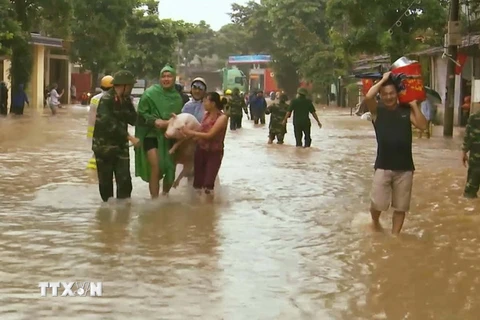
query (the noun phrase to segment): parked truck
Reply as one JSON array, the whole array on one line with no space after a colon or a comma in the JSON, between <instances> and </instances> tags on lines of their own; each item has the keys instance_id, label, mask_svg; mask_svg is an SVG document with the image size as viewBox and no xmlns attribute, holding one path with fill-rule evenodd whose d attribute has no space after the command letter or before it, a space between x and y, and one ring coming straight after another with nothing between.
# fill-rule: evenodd
<instances>
[{"instance_id":1,"label":"parked truck","mask_svg":"<svg viewBox=\"0 0 480 320\"><path fill-rule=\"evenodd\" d=\"M246 76L242 71L235 67L231 67L233 68L223 68L222 71L223 78L222 85L222 89L224 92L228 89L233 90L234 88L238 88L241 92L246 92L248 84L247 78Z\"/></svg>"}]
</instances>

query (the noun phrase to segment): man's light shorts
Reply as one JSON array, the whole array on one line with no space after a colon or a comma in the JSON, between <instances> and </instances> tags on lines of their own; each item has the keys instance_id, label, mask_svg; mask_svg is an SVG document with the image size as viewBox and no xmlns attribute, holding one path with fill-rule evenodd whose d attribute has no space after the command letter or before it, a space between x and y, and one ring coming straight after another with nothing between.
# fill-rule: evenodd
<instances>
[{"instance_id":1,"label":"man's light shorts","mask_svg":"<svg viewBox=\"0 0 480 320\"><path fill-rule=\"evenodd\" d=\"M376 169L374 175L371 196L371 207L376 210L381 211L387 211L391 205L395 211L406 212L410 210L410 205L413 181L413 171L394 171L390 170Z\"/></svg>"}]
</instances>

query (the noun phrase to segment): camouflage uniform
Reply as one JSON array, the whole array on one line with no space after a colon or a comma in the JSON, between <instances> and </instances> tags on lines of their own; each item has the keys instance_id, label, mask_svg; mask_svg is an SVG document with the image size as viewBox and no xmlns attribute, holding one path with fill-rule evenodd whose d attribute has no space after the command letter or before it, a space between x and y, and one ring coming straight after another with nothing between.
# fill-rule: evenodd
<instances>
[{"instance_id":1,"label":"camouflage uniform","mask_svg":"<svg viewBox=\"0 0 480 320\"><path fill-rule=\"evenodd\" d=\"M467 180L464 192L464 196L470 198L476 198L480 185L480 112L470 116L467 123L466 130L463 145L463 151L469 153Z\"/></svg>"},{"instance_id":2,"label":"camouflage uniform","mask_svg":"<svg viewBox=\"0 0 480 320\"><path fill-rule=\"evenodd\" d=\"M230 130L234 130L242 128L242 118L243 116L242 111L248 114L247 106L244 100L240 95L239 89L234 89L232 95L231 99L229 100L228 107L227 105L230 118Z\"/></svg>"},{"instance_id":3,"label":"camouflage uniform","mask_svg":"<svg viewBox=\"0 0 480 320\"><path fill-rule=\"evenodd\" d=\"M126 97L123 101L116 95L114 87L103 95L98 106L93 136L92 150L96 157L100 196L105 203L113 194L113 177L114 173L117 186L117 198L121 199L130 198L132 190L130 167L128 139L128 124L134 125L137 118L137 114L130 97ZM114 75L113 85L131 85L135 84L135 78L129 71L121 71Z\"/></svg>"},{"instance_id":4,"label":"camouflage uniform","mask_svg":"<svg viewBox=\"0 0 480 320\"><path fill-rule=\"evenodd\" d=\"M286 98L284 98L278 103L273 103L272 105L268 106L265 113L267 114L271 114L270 118L269 129L269 140L272 141L276 138L278 144L283 144L284 140L284 137L286 133L286 125L282 124L288 111L289 106L286 102Z\"/></svg>"}]
</instances>

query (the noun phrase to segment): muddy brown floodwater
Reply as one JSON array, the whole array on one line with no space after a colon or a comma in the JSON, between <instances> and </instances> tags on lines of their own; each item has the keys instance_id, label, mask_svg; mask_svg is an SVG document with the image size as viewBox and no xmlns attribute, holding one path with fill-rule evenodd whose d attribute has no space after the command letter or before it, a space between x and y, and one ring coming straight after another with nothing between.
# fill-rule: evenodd
<instances>
[{"instance_id":1,"label":"muddy brown floodwater","mask_svg":"<svg viewBox=\"0 0 480 320\"><path fill-rule=\"evenodd\" d=\"M227 135L225 156L216 201L211 205L192 198L185 182L167 198L154 203L148 201L148 185L135 177L132 207L112 204L109 208L101 208L94 174L85 171L90 152L85 136L87 110L81 107L73 107L54 118L28 115L21 119L0 119L0 213L0 319L194 319L259 320L280 319L353 319L477 320L480 313L480 206L478 201L467 201L461 197L466 172L459 162L460 138L446 140L440 137L415 141L414 156L417 168L412 208L400 238L368 231L369 192L376 144L372 127L368 122L332 111L321 111L325 129L313 128L313 146L310 150L296 149L290 124L285 146L267 145L267 128L256 128L244 118L244 129ZM103 281L103 297L50 297L41 297L38 283L48 281ZM384 223L389 229L391 214L385 214Z\"/></svg>"}]
</instances>

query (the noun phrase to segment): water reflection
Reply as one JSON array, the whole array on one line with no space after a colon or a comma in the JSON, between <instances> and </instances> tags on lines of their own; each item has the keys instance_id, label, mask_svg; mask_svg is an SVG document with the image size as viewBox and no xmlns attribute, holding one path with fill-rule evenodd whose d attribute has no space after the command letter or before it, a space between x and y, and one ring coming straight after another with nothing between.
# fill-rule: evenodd
<instances>
[{"instance_id":1,"label":"water reflection","mask_svg":"<svg viewBox=\"0 0 480 320\"><path fill-rule=\"evenodd\" d=\"M149 202L148 185L135 177L132 204L113 202L101 207L95 175L84 170L91 153L86 140L86 108L62 109L57 117L31 115L21 118L0 119L0 203L3 209L0 213L0 315L2 319L64 319L66 315L79 319L248 319L421 319L477 319L480 309L477 296L480 273L479 242L480 202L461 198L466 173L459 160L460 140L436 138L415 140L414 155L416 166L413 201L401 237L393 238L387 234L372 234L369 230L368 204L375 150L374 130L368 122L326 111L321 113L324 130L312 129L313 147L309 150L295 148L293 134L287 135L284 146L266 144L267 126L255 128L246 119L242 130L228 133L224 162L220 174L221 183L213 204L197 199L183 184L166 199ZM103 298L40 298L38 281L104 281ZM382 224L390 226L391 212L382 216Z\"/></svg>"},{"instance_id":2,"label":"water reflection","mask_svg":"<svg viewBox=\"0 0 480 320\"><path fill-rule=\"evenodd\" d=\"M147 210L138 217L138 225L134 232L139 242L139 248L146 254L153 256L160 256L169 259L176 260L181 257L190 259L190 264L195 265L202 262L196 261L195 257L203 258L215 256L218 244L217 225L218 216L217 210L214 205L204 204L196 204L167 202L167 203Z\"/></svg>"},{"instance_id":3,"label":"water reflection","mask_svg":"<svg viewBox=\"0 0 480 320\"><path fill-rule=\"evenodd\" d=\"M120 251L129 234L128 225L129 227L131 212L131 204L120 204L116 206L110 206L104 205L99 208L96 213L97 225L96 227L98 232L94 232L95 238L94 242L103 243L102 250L103 254L113 254Z\"/></svg>"},{"instance_id":4,"label":"water reflection","mask_svg":"<svg viewBox=\"0 0 480 320\"><path fill-rule=\"evenodd\" d=\"M351 298L348 311L343 312L342 319L393 319L477 319L477 313L480 309L480 304L476 298L478 291L478 283L480 274L478 265L471 263L478 254L478 246L475 241L460 241L461 248L457 248L457 239L446 236L430 234L419 236L404 234L399 238L393 238L382 235L372 236L361 243L365 250L359 257L359 263L355 268L357 273L362 275L363 281L369 285L359 287L356 295ZM470 247L469 252L473 246L475 254L468 257L458 253L463 251L465 246Z\"/></svg>"}]
</instances>

